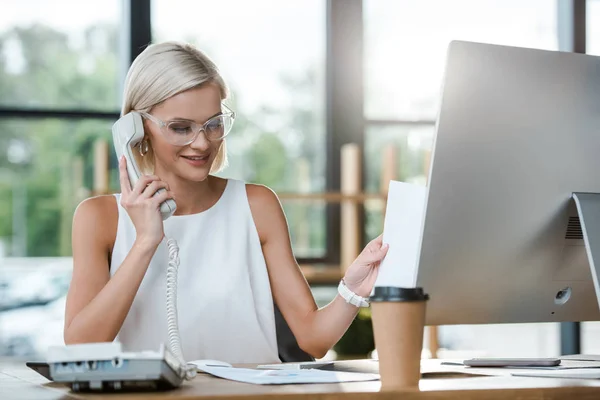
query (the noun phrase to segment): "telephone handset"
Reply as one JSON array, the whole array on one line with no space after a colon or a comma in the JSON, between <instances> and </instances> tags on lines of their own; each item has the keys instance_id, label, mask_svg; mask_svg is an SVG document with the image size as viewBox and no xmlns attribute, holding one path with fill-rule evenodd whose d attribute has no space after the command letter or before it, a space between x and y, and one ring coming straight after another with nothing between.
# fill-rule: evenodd
<instances>
[{"instance_id":1,"label":"telephone handset","mask_svg":"<svg viewBox=\"0 0 600 400\"><path fill-rule=\"evenodd\" d=\"M144 137L144 131L142 118L140 114L134 111L127 114L120 118L112 127L113 140L118 161L124 154L127 162L127 170L132 188L140 178L141 173L133 153ZM176 211L176 202L172 199L168 199L160 205L160 209L163 220L169 218ZM162 188L157 191L155 195L166 190Z\"/></svg>"},{"instance_id":2,"label":"telephone handset","mask_svg":"<svg viewBox=\"0 0 600 400\"><path fill-rule=\"evenodd\" d=\"M167 322L170 352L178 361L180 365L179 373L182 378L191 379L196 375L196 365L188 364L184 360L181 347L177 317L177 275L179 263L178 247L176 241L171 238L167 238L167 243L169 259L166 274L166 288ZM138 112L133 111L121 117L112 127L113 140L116 153L119 160L123 154L126 160L129 179L132 187L136 184L141 174L134 155L135 147L139 145L144 136L144 131L142 117ZM168 199L159 206L163 221L172 216L176 209L176 204L174 200ZM157 191L155 195L166 189L162 188Z\"/></svg>"}]
</instances>

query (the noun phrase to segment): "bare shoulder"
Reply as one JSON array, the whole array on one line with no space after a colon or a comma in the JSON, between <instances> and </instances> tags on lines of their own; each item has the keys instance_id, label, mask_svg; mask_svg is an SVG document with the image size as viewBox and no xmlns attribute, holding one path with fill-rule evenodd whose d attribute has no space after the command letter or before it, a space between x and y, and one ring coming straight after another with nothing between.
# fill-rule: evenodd
<instances>
[{"instance_id":1,"label":"bare shoulder","mask_svg":"<svg viewBox=\"0 0 600 400\"><path fill-rule=\"evenodd\" d=\"M264 244L271 234L276 234L287 225L279 199L274 191L266 186L257 184L246 184L246 191L252 215L262 243Z\"/></svg>"},{"instance_id":2,"label":"bare shoulder","mask_svg":"<svg viewBox=\"0 0 600 400\"><path fill-rule=\"evenodd\" d=\"M107 245L114 241L115 234L118 222L118 207L116 197L112 195L102 195L89 198L82 201L77 207L74 214L73 229L75 235L79 230L91 231L95 232L96 237Z\"/></svg>"},{"instance_id":3,"label":"bare shoulder","mask_svg":"<svg viewBox=\"0 0 600 400\"><path fill-rule=\"evenodd\" d=\"M90 222L95 219L100 219L114 217L118 216L116 197L111 195L100 195L83 200L77 207L75 213L76 217Z\"/></svg>"},{"instance_id":4,"label":"bare shoulder","mask_svg":"<svg viewBox=\"0 0 600 400\"><path fill-rule=\"evenodd\" d=\"M273 207L280 208L280 203L278 198L274 191L268 187L264 185L256 184L246 184L246 190L251 209L252 208L260 208L264 207L271 208L271 212Z\"/></svg>"}]
</instances>

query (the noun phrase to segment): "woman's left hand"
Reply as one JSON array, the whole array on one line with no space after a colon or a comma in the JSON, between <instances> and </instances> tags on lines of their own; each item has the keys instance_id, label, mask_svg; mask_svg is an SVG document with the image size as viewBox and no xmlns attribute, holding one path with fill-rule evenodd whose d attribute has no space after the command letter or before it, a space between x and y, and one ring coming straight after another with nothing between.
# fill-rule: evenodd
<instances>
[{"instance_id":1,"label":"woman's left hand","mask_svg":"<svg viewBox=\"0 0 600 400\"><path fill-rule=\"evenodd\" d=\"M383 245L382 234L367 244L361 253L347 270L343 280L348 288L359 296L366 297L370 295L378 274L378 268L381 262L387 253L389 246L388 244Z\"/></svg>"}]
</instances>

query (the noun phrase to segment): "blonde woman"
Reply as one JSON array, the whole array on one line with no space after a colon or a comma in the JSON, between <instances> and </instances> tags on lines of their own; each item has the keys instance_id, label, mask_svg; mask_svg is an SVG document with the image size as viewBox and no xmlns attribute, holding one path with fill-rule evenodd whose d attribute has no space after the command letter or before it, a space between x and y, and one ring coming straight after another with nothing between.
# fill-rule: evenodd
<instances>
[{"instance_id":1,"label":"blonde woman","mask_svg":"<svg viewBox=\"0 0 600 400\"><path fill-rule=\"evenodd\" d=\"M178 242L180 262L177 292L179 326L183 356L188 360L213 359L236 363L268 363L280 361L277 343L275 312L279 308L302 351L316 358L322 357L343 335L356 315L362 299L370 294L380 263L387 250L380 237L371 242L348 269L340 285L340 294L327 306L319 309L293 255L286 220L277 196L267 187L213 176L226 165L225 139L234 121L234 113L223 105L229 91L215 64L203 53L190 45L168 42L149 46L132 64L126 79L122 115L136 110L143 116L145 136L138 148L138 162L148 172L132 187L129 182L125 162L119 160L121 193L87 199L79 205L74 215L72 239L74 270L67 300L64 336L66 344L119 341L127 351L156 350L160 343L168 343L165 292L167 257L166 235ZM158 205L170 197L178 204L175 214L163 222ZM167 190L153 197L161 187Z\"/></svg>"}]
</instances>

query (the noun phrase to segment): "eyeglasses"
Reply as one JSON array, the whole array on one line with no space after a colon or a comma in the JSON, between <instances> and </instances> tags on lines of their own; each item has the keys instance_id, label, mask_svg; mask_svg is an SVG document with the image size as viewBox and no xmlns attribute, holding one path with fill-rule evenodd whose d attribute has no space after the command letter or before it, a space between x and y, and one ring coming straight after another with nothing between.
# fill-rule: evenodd
<instances>
[{"instance_id":1,"label":"eyeglasses","mask_svg":"<svg viewBox=\"0 0 600 400\"><path fill-rule=\"evenodd\" d=\"M194 142L201 131L203 131L207 140L212 141L220 140L226 137L231 130L235 119L235 113L226 106L222 105L223 109L222 113L211 118L203 124L199 124L193 121L185 120L173 120L165 122L152 115L145 113L139 113L145 118L157 124L160 128L165 138L170 144L178 146L184 146Z\"/></svg>"}]
</instances>

